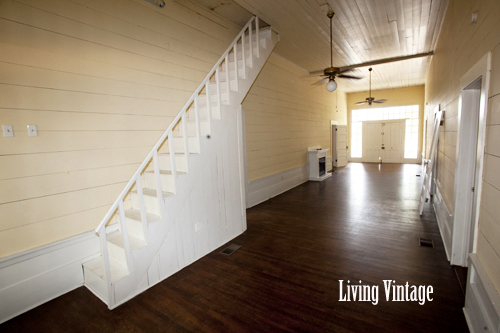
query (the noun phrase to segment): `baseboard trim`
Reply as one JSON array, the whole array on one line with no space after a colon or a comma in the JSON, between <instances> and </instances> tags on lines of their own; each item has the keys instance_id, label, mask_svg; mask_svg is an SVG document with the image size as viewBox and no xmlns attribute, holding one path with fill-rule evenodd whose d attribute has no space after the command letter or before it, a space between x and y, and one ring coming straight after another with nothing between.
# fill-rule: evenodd
<instances>
[{"instance_id":1,"label":"baseboard trim","mask_svg":"<svg viewBox=\"0 0 500 333\"><path fill-rule=\"evenodd\" d=\"M247 183L247 208L252 207L289 190L305 182L307 182L309 177L307 164L288 170L266 177Z\"/></svg>"},{"instance_id":2,"label":"baseboard trim","mask_svg":"<svg viewBox=\"0 0 500 333\"><path fill-rule=\"evenodd\" d=\"M443 199L438 186L436 186L436 192L433 198L433 206L436 216L438 223L439 230L443 241L446 254L448 261L450 261L451 257L452 226L453 224L453 215L449 213L449 211Z\"/></svg>"},{"instance_id":3,"label":"baseboard trim","mask_svg":"<svg viewBox=\"0 0 500 333\"><path fill-rule=\"evenodd\" d=\"M500 296L488 276L476 254L469 254L469 269L467 282L465 307L463 309L464 313L470 332L500 332Z\"/></svg>"},{"instance_id":4,"label":"baseboard trim","mask_svg":"<svg viewBox=\"0 0 500 333\"><path fill-rule=\"evenodd\" d=\"M100 241L93 231L35 249L0 259L0 324L44 303L60 296L83 285L83 278L82 263L92 259L100 255Z\"/></svg>"}]
</instances>

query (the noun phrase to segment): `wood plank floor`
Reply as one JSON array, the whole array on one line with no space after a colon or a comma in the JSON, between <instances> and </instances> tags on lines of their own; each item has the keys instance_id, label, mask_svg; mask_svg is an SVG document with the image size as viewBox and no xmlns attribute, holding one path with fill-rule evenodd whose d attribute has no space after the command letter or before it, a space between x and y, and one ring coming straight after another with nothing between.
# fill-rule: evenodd
<instances>
[{"instance_id":1,"label":"wood plank floor","mask_svg":"<svg viewBox=\"0 0 500 333\"><path fill-rule=\"evenodd\" d=\"M322 182L308 182L247 211L248 230L233 241L243 246L228 257L215 251L111 312L104 304L83 287L73 291L0 325L0 331L39 332L69 331L96 332L159 331L248 332L275 331L312 332L468 332L462 309L464 301L454 270L447 261L434 215L429 204L422 218L418 215L418 197L421 180L419 165L353 164L334 172L332 177ZM383 280L395 280L397 284L433 286L432 301L419 306L418 302L400 302L386 301ZM339 280L379 286L379 301L377 305L361 301L339 302ZM419 237L433 239L435 249L418 246Z\"/></svg>"}]
</instances>

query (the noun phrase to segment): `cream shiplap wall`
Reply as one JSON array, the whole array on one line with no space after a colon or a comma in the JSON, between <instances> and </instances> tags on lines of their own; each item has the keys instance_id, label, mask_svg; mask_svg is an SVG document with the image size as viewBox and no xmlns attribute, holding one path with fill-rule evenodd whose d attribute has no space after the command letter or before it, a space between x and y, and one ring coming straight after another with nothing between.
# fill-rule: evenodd
<instances>
[{"instance_id":1,"label":"cream shiplap wall","mask_svg":"<svg viewBox=\"0 0 500 333\"><path fill-rule=\"evenodd\" d=\"M142 0L0 0L0 123L14 125L15 138L0 138L0 258L93 230L149 150L236 35L240 29L189 1L167 1L163 10ZM39 137L27 137L27 124L37 124Z\"/></svg>"},{"instance_id":2,"label":"cream shiplap wall","mask_svg":"<svg viewBox=\"0 0 500 333\"><path fill-rule=\"evenodd\" d=\"M396 89L372 91L372 96L378 99L386 99L387 101L382 104L372 104L371 108L383 108L396 106L419 105L420 115L421 113L419 128L420 133L419 148L419 153L422 149L423 118L424 110L425 90L424 86L414 86L412 87L408 87ZM351 120L352 110L357 109L365 109L371 107L366 104L356 105L357 102L364 101L369 96L369 92L365 91L366 92L348 93L347 96L348 122L349 134L351 130ZM350 147L351 143L350 134L348 140Z\"/></svg>"},{"instance_id":3,"label":"cream shiplap wall","mask_svg":"<svg viewBox=\"0 0 500 333\"><path fill-rule=\"evenodd\" d=\"M245 112L248 181L252 181L300 166L307 164L307 147L319 145L325 148L331 148L331 120L337 120L339 125L346 124L345 94L340 91L332 93L328 92L324 86L310 86L318 78L308 79L303 78L309 74L295 65L276 55L272 54L247 96L243 104Z\"/></svg>"},{"instance_id":4,"label":"cream shiplap wall","mask_svg":"<svg viewBox=\"0 0 500 333\"><path fill-rule=\"evenodd\" d=\"M450 2L448 10L432 63L426 85L426 112L431 118L434 107L439 104L446 110L444 128L439 140L438 176L440 189L449 211L453 212L453 198L457 135L457 122L460 78L489 51L493 53L491 79L489 91L483 180L477 249L477 255L497 290L500 291L500 211L499 207L500 197L500 180L498 171L500 166L500 2L483 0L462 0ZM470 25L470 15L477 10L479 19L475 25Z\"/></svg>"}]
</instances>

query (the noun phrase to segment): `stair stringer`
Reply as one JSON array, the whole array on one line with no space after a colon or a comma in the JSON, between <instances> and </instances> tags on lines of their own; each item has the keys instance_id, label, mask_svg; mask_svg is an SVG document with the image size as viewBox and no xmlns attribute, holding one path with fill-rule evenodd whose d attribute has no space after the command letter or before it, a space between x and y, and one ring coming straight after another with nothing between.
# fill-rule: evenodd
<instances>
[{"instance_id":1,"label":"stair stringer","mask_svg":"<svg viewBox=\"0 0 500 333\"><path fill-rule=\"evenodd\" d=\"M246 231L245 195L241 139L241 104L271 53L278 39L276 34L270 30L270 36L266 38L266 48L260 47L260 58L253 57L253 68L247 68L246 79L239 79L237 91L232 91L229 95L229 105L221 104L222 120L212 120L211 138L201 137L199 154L189 156L189 173L178 177L177 195L165 199L165 218L148 225L148 245L132 254L135 267L131 274L112 284L114 301L106 303L111 309L122 304L150 287L175 273Z\"/></svg>"}]
</instances>

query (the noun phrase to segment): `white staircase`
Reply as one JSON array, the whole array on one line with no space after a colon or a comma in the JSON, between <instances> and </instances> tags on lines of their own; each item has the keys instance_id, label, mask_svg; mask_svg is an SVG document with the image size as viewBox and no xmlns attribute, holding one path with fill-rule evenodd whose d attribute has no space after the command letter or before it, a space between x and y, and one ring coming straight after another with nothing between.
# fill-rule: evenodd
<instances>
[{"instance_id":1,"label":"white staircase","mask_svg":"<svg viewBox=\"0 0 500 333\"><path fill-rule=\"evenodd\" d=\"M121 304L215 249L246 230L241 124L241 103L270 55L279 37L269 27L260 29L258 17L253 17L243 29L204 80L147 156L96 229L101 241L102 255L83 264L85 286L89 289L112 309Z\"/></svg>"}]
</instances>

